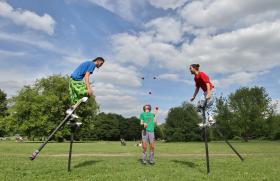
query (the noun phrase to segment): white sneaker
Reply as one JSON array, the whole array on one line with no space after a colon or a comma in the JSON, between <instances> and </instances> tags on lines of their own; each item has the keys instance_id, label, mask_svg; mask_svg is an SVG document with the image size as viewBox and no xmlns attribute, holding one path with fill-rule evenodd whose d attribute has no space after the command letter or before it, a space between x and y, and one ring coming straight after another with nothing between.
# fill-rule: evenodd
<instances>
[{"instance_id":1,"label":"white sneaker","mask_svg":"<svg viewBox=\"0 0 280 181\"><path fill-rule=\"evenodd\" d=\"M76 123L79 128L82 124L81 122L80 122L78 122Z\"/></svg>"},{"instance_id":2,"label":"white sneaker","mask_svg":"<svg viewBox=\"0 0 280 181\"><path fill-rule=\"evenodd\" d=\"M151 160L148 162L152 165L154 165L156 163L152 160Z\"/></svg>"},{"instance_id":3,"label":"white sneaker","mask_svg":"<svg viewBox=\"0 0 280 181\"><path fill-rule=\"evenodd\" d=\"M208 119L209 125L210 126L211 126L215 124L216 122L216 120L213 120L215 119L211 116L210 115Z\"/></svg>"},{"instance_id":4,"label":"white sneaker","mask_svg":"<svg viewBox=\"0 0 280 181\"><path fill-rule=\"evenodd\" d=\"M142 163L143 165L147 165L147 161L146 160L142 160Z\"/></svg>"},{"instance_id":5,"label":"white sneaker","mask_svg":"<svg viewBox=\"0 0 280 181\"><path fill-rule=\"evenodd\" d=\"M215 121L211 122L206 121L208 122L204 123L202 122L198 124L199 128L202 129L206 127L210 127L215 124Z\"/></svg>"},{"instance_id":6,"label":"white sneaker","mask_svg":"<svg viewBox=\"0 0 280 181\"><path fill-rule=\"evenodd\" d=\"M69 115L71 115L73 112L72 108L70 108L66 110L66 114Z\"/></svg>"},{"instance_id":7,"label":"white sneaker","mask_svg":"<svg viewBox=\"0 0 280 181\"><path fill-rule=\"evenodd\" d=\"M75 114L71 114L71 117L74 119L78 119L80 117Z\"/></svg>"},{"instance_id":8,"label":"white sneaker","mask_svg":"<svg viewBox=\"0 0 280 181\"><path fill-rule=\"evenodd\" d=\"M198 124L199 128L202 129L207 125L202 122Z\"/></svg>"}]
</instances>

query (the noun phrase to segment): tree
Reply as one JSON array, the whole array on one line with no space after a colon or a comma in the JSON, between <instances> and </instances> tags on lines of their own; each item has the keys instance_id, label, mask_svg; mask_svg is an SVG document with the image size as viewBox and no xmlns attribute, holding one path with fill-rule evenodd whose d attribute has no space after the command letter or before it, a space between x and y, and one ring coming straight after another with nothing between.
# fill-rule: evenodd
<instances>
[{"instance_id":1,"label":"tree","mask_svg":"<svg viewBox=\"0 0 280 181\"><path fill-rule=\"evenodd\" d=\"M280 140L280 116L279 114L276 114L272 115L269 119L271 124L270 125L270 136L269 138L273 140Z\"/></svg>"},{"instance_id":2,"label":"tree","mask_svg":"<svg viewBox=\"0 0 280 181\"><path fill-rule=\"evenodd\" d=\"M246 87L238 89L234 94L233 92L229 97L229 108L232 114L232 120L233 130L237 135L241 137L247 142L250 138L268 137L269 133L269 129L268 118L272 115L273 111L273 107L271 105L271 99L266 92L265 88L261 87L255 87L251 88Z\"/></svg>"},{"instance_id":3,"label":"tree","mask_svg":"<svg viewBox=\"0 0 280 181\"><path fill-rule=\"evenodd\" d=\"M7 125L5 120L5 116L7 116L7 96L0 88L0 137L2 137L7 134Z\"/></svg>"},{"instance_id":4,"label":"tree","mask_svg":"<svg viewBox=\"0 0 280 181\"><path fill-rule=\"evenodd\" d=\"M95 96L91 96L87 102L87 103L82 105L77 111L77 115L81 118L78 121L82 123L82 125L81 129L77 132L76 137L76 139L89 140L94 140L95 122L97 118L97 113L99 109L99 108L95 100Z\"/></svg>"},{"instance_id":5,"label":"tree","mask_svg":"<svg viewBox=\"0 0 280 181\"><path fill-rule=\"evenodd\" d=\"M100 140L110 140L115 141L120 139L119 123L118 116L115 114L110 114L100 113L97 117L97 118L94 124L95 124L95 129L94 131L95 139Z\"/></svg>"},{"instance_id":6,"label":"tree","mask_svg":"<svg viewBox=\"0 0 280 181\"><path fill-rule=\"evenodd\" d=\"M127 118L126 120L128 123L127 136L127 140L133 140L131 141L140 140L141 138L141 132L142 128L141 130L140 120L136 117L130 117L132 118Z\"/></svg>"},{"instance_id":7,"label":"tree","mask_svg":"<svg viewBox=\"0 0 280 181\"><path fill-rule=\"evenodd\" d=\"M161 139L162 140L166 139L164 132L165 132L165 124L163 123L164 124L156 125L155 128L155 135L156 139Z\"/></svg>"},{"instance_id":8,"label":"tree","mask_svg":"<svg viewBox=\"0 0 280 181\"><path fill-rule=\"evenodd\" d=\"M223 97L220 97L216 99L216 109L215 114L216 112L215 119L217 122L217 127L227 139L231 139L233 138L235 134L233 130L234 124L232 123L233 121L233 115L229 108L227 99ZM218 135L215 127L213 129L213 139L217 139L217 140L221 139L219 135L219 133Z\"/></svg>"},{"instance_id":9,"label":"tree","mask_svg":"<svg viewBox=\"0 0 280 181\"><path fill-rule=\"evenodd\" d=\"M6 115L7 107L7 96L4 91L3 92L0 88L0 117L4 117Z\"/></svg>"},{"instance_id":10,"label":"tree","mask_svg":"<svg viewBox=\"0 0 280 181\"><path fill-rule=\"evenodd\" d=\"M201 132L198 127L197 123L202 121L201 117L197 114L196 110L193 106L193 105L187 103L183 103L182 106L173 108L170 109L166 120L165 130L165 134L167 141L192 141L201 140Z\"/></svg>"},{"instance_id":11,"label":"tree","mask_svg":"<svg viewBox=\"0 0 280 181\"><path fill-rule=\"evenodd\" d=\"M120 139L130 140L128 136L129 123L128 119L127 119L120 115L116 116L118 117L119 123Z\"/></svg>"},{"instance_id":12,"label":"tree","mask_svg":"<svg viewBox=\"0 0 280 181\"><path fill-rule=\"evenodd\" d=\"M95 129L93 135L94 133L94 139L99 140L112 140L114 141L122 139L120 138L127 140L132 141L141 139L141 132L140 121L139 119L135 117L125 118L123 116L116 114L110 113L108 114L104 113L100 113L94 123Z\"/></svg>"},{"instance_id":13,"label":"tree","mask_svg":"<svg viewBox=\"0 0 280 181\"><path fill-rule=\"evenodd\" d=\"M64 119L66 109L69 108L70 104L68 89L69 76L54 75L49 77L40 79L36 81L34 85L30 86L25 86L12 100L14 105L11 108L15 114L11 115L15 126L14 128L14 132L18 132L29 137L30 138L47 136L51 131L55 129L60 122ZM88 101L78 112L86 130L92 122L92 119L96 114L98 107L95 101L95 97L91 97ZM55 135L57 137L66 137L70 134L69 130L66 126Z\"/></svg>"}]
</instances>

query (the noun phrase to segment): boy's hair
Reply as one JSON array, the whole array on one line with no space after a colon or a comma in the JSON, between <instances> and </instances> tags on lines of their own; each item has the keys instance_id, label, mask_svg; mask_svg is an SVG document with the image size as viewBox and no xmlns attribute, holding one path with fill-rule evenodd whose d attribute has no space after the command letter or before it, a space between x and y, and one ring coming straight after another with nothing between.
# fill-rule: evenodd
<instances>
[{"instance_id":1,"label":"boy's hair","mask_svg":"<svg viewBox=\"0 0 280 181\"><path fill-rule=\"evenodd\" d=\"M101 62L105 62L105 61L102 57L97 57L92 61L95 62L98 60L103 61Z\"/></svg>"},{"instance_id":2,"label":"boy's hair","mask_svg":"<svg viewBox=\"0 0 280 181\"><path fill-rule=\"evenodd\" d=\"M200 65L198 64L191 64L190 66L197 70L199 70Z\"/></svg>"},{"instance_id":3,"label":"boy's hair","mask_svg":"<svg viewBox=\"0 0 280 181\"><path fill-rule=\"evenodd\" d=\"M143 110L144 112L147 105L149 107L149 111L151 111L151 105L147 104L143 106Z\"/></svg>"}]
</instances>

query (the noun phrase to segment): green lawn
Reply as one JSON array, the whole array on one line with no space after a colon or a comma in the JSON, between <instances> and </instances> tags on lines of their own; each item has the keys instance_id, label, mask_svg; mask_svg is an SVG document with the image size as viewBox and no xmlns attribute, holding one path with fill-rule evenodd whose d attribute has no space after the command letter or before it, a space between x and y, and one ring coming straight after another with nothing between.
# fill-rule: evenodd
<instances>
[{"instance_id":1,"label":"green lawn","mask_svg":"<svg viewBox=\"0 0 280 181\"><path fill-rule=\"evenodd\" d=\"M212 155L210 156L211 174L207 176L205 168L204 146L204 142L180 143L162 143L158 142L156 145L156 164L153 166L150 165L144 166L140 164L139 160L141 153L141 149L135 146L136 142L128 142L126 147L120 146L120 142L104 142L74 143L73 148L72 171L69 175L67 171L67 158L69 143L50 143L45 147L36 160L32 161L26 159L41 143L20 143L0 141L0 180L50 180L54 181L59 180L139 180L161 180L219 180L223 181L232 180L265 180L269 181L274 180L279 180L278 175L280 168L280 142L252 142L246 143L236 142L232 142L233 146L245 157L245 161L241 162L233 153L231 149L223 142L213 142L209 143L209 150Z\"/></svg>"}]
</instances>

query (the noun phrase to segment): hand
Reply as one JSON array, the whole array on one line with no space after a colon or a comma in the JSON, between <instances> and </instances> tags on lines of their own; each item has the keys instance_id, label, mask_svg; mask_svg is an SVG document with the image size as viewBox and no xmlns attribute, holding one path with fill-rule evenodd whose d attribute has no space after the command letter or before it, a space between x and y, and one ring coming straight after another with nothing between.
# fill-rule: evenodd
<instances>
[{"instance_id":1,"label":"hand","mask_svg":"<svg viewBox=\"0 0 280 181\"><path fill-rule=\"evenodd\" d=\"M87 89L87 94L89 97L92 96L92 90L91 89Z\"/></svg>"},{"instance_id":2,"label":"hand","mask_svg":"<svg viewBox=\"0 0 280 181\"><path fill-rule=\"evenodd\" d=\"M189 100L192 102L195 98L196 97L193 97Z\"/></svg>"},{"instance_id":3,"label":"hand","mask_svg":"<svg viewBox=\"0 0 280 181\"><path fill-rule=\"evenodd\" d=\"M205 99L209 100L211 98L211 94L207 94L205 98Z\"/></svg>"},{"instance_id":4,"label":"hand","mask_svg":"<svg viewBox=\"0 0 280 181\"><path fill-rule=\"evenodd\" d=\"M160 108L156 107L155 108L154 112L157 114L159 109Z\"/></svg>"},{"instance_id":5,"label":"hand","mask_svg":"<svg viewBox=\"0 0 280 181\"><path fill-rule=\"evenodd\" d=\"M144 128L147 128L148 127L146 123L144 123Z\"/></svg>"}]
</instances>

